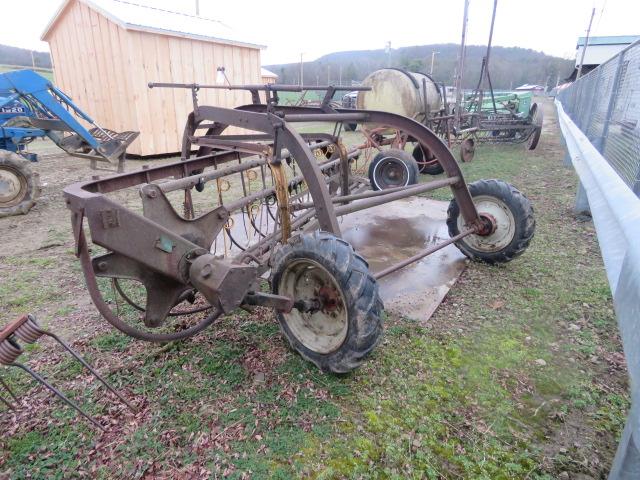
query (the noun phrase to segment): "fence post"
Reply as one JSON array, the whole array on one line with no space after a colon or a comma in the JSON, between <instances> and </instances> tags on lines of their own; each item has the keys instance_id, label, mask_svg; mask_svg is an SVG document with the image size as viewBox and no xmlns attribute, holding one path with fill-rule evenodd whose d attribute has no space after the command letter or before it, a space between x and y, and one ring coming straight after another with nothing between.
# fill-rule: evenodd
<instances>
[{"instance_id":1,"label":"fence post","mask_svg":"<svg viewBox=\"0 0 640 480\"><path fill-rule=\"evenodd\" d=\"M591 214L590 208L586 191L581 181L578 178L578 184L575 202L574 211L575 215L586 215L590 216Z\"/></svg>"},{"instance_id":2,"label":"fence post","mask_svg":"<svg viewBox=\"0 0 640 480\"><path fill-rule=\"evenodd\" d=\"M612 115L615 108L621 76L621 72L624 64L625 50L619 54L619 55L610 95L609 101L605 117L604 125L602 134L600 138L595 140L594 146L597 148L600 153L604 155L604 153Z\"/></svg>"}]
</instances>

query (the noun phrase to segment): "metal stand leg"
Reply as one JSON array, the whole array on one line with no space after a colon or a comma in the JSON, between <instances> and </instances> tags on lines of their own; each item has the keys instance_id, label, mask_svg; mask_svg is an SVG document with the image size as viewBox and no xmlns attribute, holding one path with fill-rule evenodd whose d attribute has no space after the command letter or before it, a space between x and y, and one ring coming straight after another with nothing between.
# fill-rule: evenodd
<instances>
[{"instance_id":1,"label":"metal stand leg","mask_svg":"<svg viewBox=\"0 0 640 480\"><path fill-rule=\"evenodd\" d=\"M574 211L577 215L591 216L591 212L590 209L587 195L584 187L581 182L579 182L576 197L576 201Z\"/></svg>"},{"instance_id":2,"label":"metal stand leg","mask_svg":"<svg viewBox=\"0 0 640 480\"><path fill-rule=\"evenodd\" d=\"M78 406L72 401L65 396L65 395L50 384L41 376L24 365L15 362L10 364L10 366L14 366L19 368L25 371L31 375L34 379L43 385L47 388L62 400L68 405L73 408L85 418L101 430L105 432L105 428L88 415Z\"/></svg>"}]
</instances>

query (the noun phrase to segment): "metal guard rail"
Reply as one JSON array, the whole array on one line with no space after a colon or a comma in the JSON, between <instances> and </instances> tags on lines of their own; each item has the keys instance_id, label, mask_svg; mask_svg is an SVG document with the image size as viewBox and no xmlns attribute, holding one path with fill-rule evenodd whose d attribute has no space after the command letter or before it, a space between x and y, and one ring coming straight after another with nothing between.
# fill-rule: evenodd
<instances>
[{"instance_id":1,"label":"metal guard rail","mask_svg":"<svg viewBox=\"0 0 640 480\"><path fill-rule=\"evenodd\" d=\"M627 420L609 476L610 480L640 479L640 200L621 178L565 112L561 103L556 99L559 122L571 161L586 192L614 302L614 307L623 344L630 380L632 405Z\"/></svg>"}]
</instances>

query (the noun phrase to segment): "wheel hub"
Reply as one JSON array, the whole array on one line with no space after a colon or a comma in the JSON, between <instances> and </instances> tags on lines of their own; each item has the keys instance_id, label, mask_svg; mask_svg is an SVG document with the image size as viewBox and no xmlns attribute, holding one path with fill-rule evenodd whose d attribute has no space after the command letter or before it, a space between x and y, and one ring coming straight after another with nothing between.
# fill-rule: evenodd
<instances>
[{"instance_id":1,"label":"wheel hub","mask_svg":"<svg viewBox=\"0 0 640 480\"><path fill-rule=\"evenodd\" d=\"M480 221L480 227L477 229L476 234L482 236L488 236L492 234L496 231L497 227L497 222L496 218L492 215L488 213L479 213Z\"/></svg>"},{"instance_id":2,"label":"wheel hub","mask_svg":"<svg viewBox=\"0 0 640 480\"><path fill-rule=\"evenodd\" d=\"M387 187L403 186L408 181L408 173L405 166L401 161L391 157L387 157L381 161L378 168L380 185L384 188Z\"/></svg>"},{"instance_id":3,"label":"wheel hub","mask_svg":"<svg viewBox=\"0 0 640 480\"><path fill-rule=\"evenodd\" d=\"M327 285L320 288L317 295L321 308L325 313L329 313L337 310L339 303L339 293L335 289Z\"/></svg>"},{"instance_id":4,"label":"wheel hub","mask_svg":"<svg viewBox=\"0 0 640 480\"><path fill-rule=\"evenodd\" d=\"M465 237L465 242L472 248L478 251L487 252L494 252L499 251L509 245L515 236L516 232L515 221L513 214L507 205L501 199L491 196L483 195L474 197L473 200L479 215L481 223L480 227L476 233ZM458 227L461 231L464 227L464 221L461 216L458 219Z\"/></svg>"},{"instance_id":5,"label":"wheel hub","mask_svg":"<svg viewBox=\"0 0 640 480\"><path fill-rule=\"evenodd\" d=\"M26 189L26 181L22 175L10 168L6 167L0 167L0 204L10 204L8 205L19 203L20 200Z\"/></svg>"}]
</instances>

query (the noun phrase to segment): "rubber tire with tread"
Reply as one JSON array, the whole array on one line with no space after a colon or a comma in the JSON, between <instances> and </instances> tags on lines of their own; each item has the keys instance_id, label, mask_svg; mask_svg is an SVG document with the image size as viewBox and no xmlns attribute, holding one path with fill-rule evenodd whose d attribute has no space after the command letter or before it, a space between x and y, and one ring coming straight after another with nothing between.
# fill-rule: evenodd
<instances>
[{"instance_id":1,"label":"rubber tire with tread","mask_svg":"<svg viewBox=\"0 0 640 480\"><path fill-rule=\"evenodd\" d=\"M515 232L512 240L507 246L495 252L485 252L474 249L466 243L464 238L454 243L464 255L473 260L485 262L491 264L507 263L522 254L531 242L535 231L535 222L533 208L526 196L508 183L500 180L492 179L490 180L480 180L467 185L472 197L481 196L491 196L499 199L508 206L512 213L515 221ZM450 203L447 213L447 225L450 237L454 237L460 233L458 227L459 206L455 198Z\"/></svg>"},{"instance_id":2,"label":"rubber tire with tread","mask_svg":"<svg viewBox=\"0 0 640 480\"><path fill-rule=\"evenodd\" d=\"M419 143L417 144L412 151L412 155L418 164L419 172L423 174L434 175L438 175L444 172L444 169L439 162L432 164L419 163L424 161L424 150Z\"/></svg>"},{"instance_id":3,"label":"rubber tire with tread","mask_svg":"<svg viewBox=\"0 0 640 480\"><path fill-rule=\"evenodd\" d=\"M530 109L529 115L532 119L532 123L537 127L530 138L527 143L527 150L534 150L537 146L541 137L543 121L544 121L544 114L540 107L537 103L533 103Z\"/></svg>"},{"instance_id":4,"label":"rubber tire with tread","mask_svg":"<svg viewBox=\"0 0 640 480\"><path fill-rule=\"evenodd\" d=\"M377 283L369 271L367 262L355 252L349 243L326 232L316 231L311 234L305 234L294 237L286 244L277 249L273 254L271 260L271 285L274 293L278 295L278 285L287 266L290 262L300 259L309 259L315 261L332 274L341 290L347 305L348 329L344 342L336 349L330 353L322 354L307 348L290 330L282 313L278 311L277 316L282 331L292 348L300 353L302 357L311 362L324 372L346 373L360 366L380 340L382 332L382 317L383 305L379 296Z\"/></svg>"},{"instance_id":5,"label":"rubber tire with tread","mask_svg":"<svg viewBox=\"0 0 640 480\"><path fill-rule=\"evenodd\" d=\"M377 191L381 189L377 187L375 180L375 171L378 164L385 159L391 157L401 162L406 166L408 173L408 179L405 186L413 185L417 183L417 181L419 170L418 165L414 157L406 151L392 148L379 152L372 160L368 169L368 175L372 189Z\"/></svg>"},{"instance_id":6,"label":"rubber tire with tread","mask_svg":"<svg viewBox=\"0 0 640 480\"><path fill-rule=\"evenodd\" d=\"M26 182L26 190L21 201L16 205L4 207L0 203L0 218L28 213L35 203L39 192L38 179L33 173L29 165L30 162L24 159L17 154L6 150L0 150L0 166L6 166L10 167L25 178Z\"/></svg>"}]
</instances>

